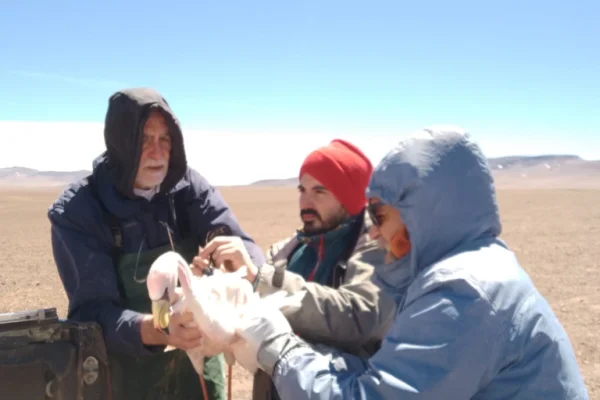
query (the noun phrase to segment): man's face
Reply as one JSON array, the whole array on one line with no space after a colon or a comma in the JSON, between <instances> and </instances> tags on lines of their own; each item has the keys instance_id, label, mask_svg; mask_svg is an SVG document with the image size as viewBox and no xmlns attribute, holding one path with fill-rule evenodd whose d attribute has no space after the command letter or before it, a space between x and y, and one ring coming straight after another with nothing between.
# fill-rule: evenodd
<instances>
[{"instance_id":1,"label":"man's face","mask_svg":"<svg viewBox=\"0 0 600 400\"><path fill-rule=\"evenodd\" d=\"M330 191L326 189L323 185L309 174L304 174L300 179L298 188L300 193L299 200L301 218L304 224L304 231L309 234L314 234L328 231L337 226L347 218L348 214L341 204Z\"/></svg>"},{"instance_id":2,"label":"man's face","mask_svg":"<svg viewBox=\"0 0 600 400\"><path fill-rule=\"evenodd\" d=\"M164 117L160 111L154 110L151 113L144 126L144 133L141 157L135 183L135 188L142 189L150 189L160 184L167 175L171 148L171 138L167 124Z\"/></svg>"}]
</instances>

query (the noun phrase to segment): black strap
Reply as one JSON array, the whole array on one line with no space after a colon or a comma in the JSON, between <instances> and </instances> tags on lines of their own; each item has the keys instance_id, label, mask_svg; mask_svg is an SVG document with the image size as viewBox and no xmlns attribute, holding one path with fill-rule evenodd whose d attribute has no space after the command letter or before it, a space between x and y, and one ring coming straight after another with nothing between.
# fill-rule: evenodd
<instances>
[{"instance_id":1,"label":"black strap","mask_svg":"<svg viewBox=\"0 0 600 400\"><path fill-rule=\"evenodd\" d=\"M108 210L102 201L99 195L92 175L88 175L87 180L92 194L100 206L103 213L103 218L110 229L113 239L112 257L116 260L121 253L123 248L123 233L119 219ZM170 216L174 225L177 226L178 231L181 238L185 237L188 233L189 225L188 221L184 218L177 218L177 210L181 211L184 210L180 201L177 200L182 196L177 197L177 193L169 195L168 201L169 201Z\"/></svg>"},{"instance_id":2,"label":"black strap","mask_svg":"<svg viewBox=\"0 0 600 400\"><path fill-rule=\"evenodd\" d=\"M353 225L350 229L351 233L349 236L350 239L348 244L345 248L340 257L340 261L347 262L352 255L358 241L361 236L362 228L363 228L364 214L366 209L363 209L356 219Z\"/></svg>"},{"instance_id":3,"label":"black strap","mask_svg":"<svg viewBox=\"0 0 600 400\"><path fill-rule=\"evenodd\" d=\"M340 286L344 282L346 275L348 261L352 255L355 248L360 238L363 227L365 209L363 209L356 219L356 220L351 228L351 232L349 236L350 239L347 245L344 249L339 260L336 264L333 272L330 276L330 286L336 288Z\"/></svg>"}]
</instances>

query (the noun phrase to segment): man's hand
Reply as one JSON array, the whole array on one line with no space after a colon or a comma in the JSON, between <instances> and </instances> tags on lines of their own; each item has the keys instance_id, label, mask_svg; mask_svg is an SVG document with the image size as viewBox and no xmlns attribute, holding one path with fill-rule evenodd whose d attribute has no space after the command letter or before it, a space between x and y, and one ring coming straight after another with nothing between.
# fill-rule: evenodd
<instances>
[{"instance_id":1,"label":"man's hand","mask_svg":"<svg viewBox=\"0 0 600 400\"><path fill-rule=\"evenodd\" d=\"M165 334L154 327L153 317L151 313L143 317L140 327L140 332L142 343L147 346L163 346L167 344L167 339Z\"/></svg>"},{"instance_id":2,"label":"man's hand","mask_svg":"<svg viewBox=\"0 0 600 400\"><path fill-rule=\"evenodd\" d=\"M189 312L184 313L171 313L169 317L169 333L167 336L167 345L169 345L184 350L188 350L196 347L200 345L202 336L202 331L197 326L193 318L193 314Z\"/></svg>"},{"instance_id":3,"label":"man's hand","mask_svg":"<svg viewBox=\"0 0 600 400\"><path fill-rule=\"evenodd\" d=\"M195 256L190 265L190 269L191 269L193 275L199 277L203 276L204 272L204 268L208 267L210 264L210 260L206 259L203 259L198 256Z\"/></svg>"},{"instance_id":4,"label":"man's hand","mask_svg":"<svg viewBox=\"0 0 600 400\"><path fill-rule=\"evenodd\" d=\"M202 334L201 330L196 326L191 313L180 314L171 312L169 316L169 334L158 330L154 327L152 315L145 316L141 325L141 333L142 341L145 345L152 346L154 345L171 346L185 350L191 349L200 345Z\"/></svg>"},{"instance_id":5,"label":"man's hand","mask_svg":"<svg viewBox=\"0 0 600 400\"><path fill-rule=\"evenodd\" d=\"M200 249L199 254L193 260L194 269L207 267L211 255L216 267L222 269L226 261L230 261L228 267L232 269L227 272L236 271L243 266L247 266L248 274L246 279L253 283L259 269L254 264L247 251L242 241L239 237L225 236L217 236L208 243L204 248Z\"/></svg>"}]
</instances>

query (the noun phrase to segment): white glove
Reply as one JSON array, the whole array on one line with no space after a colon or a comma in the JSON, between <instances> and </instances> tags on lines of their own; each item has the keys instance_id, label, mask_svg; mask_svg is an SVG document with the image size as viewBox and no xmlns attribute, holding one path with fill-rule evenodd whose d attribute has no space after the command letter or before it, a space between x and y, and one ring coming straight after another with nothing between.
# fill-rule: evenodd
<instances>
[{"instance_id":1,"label":"white glove","mask_svg":"<svg viewBox=\"0 0 600 400\"><path fill-rule=\"evenodd\" d=\"M294 336L290 324L279 308L298 307L305 293L303 292L285 298L286 305L282 304L282 293L276 293L264 298L252 307L246 309L237 331L239 339L231 348L237 362L245 369L253 373L259 368L270 374L280 357L289 346L300 342L298 338Z\"/></svg>"}]
</instances>

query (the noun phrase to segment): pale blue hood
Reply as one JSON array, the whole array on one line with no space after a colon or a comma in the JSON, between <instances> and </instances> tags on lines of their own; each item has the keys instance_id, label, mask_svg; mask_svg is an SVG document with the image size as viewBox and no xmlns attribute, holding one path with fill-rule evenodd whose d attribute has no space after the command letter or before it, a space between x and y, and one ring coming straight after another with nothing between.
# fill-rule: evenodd
<instances>
[{"instance_id":1,"label":"pale blue hood","mask_svg":"<svg viewBox=\"0 0 600 400\"><path fill-rule=\"evenodd\" d=\"M499 400L513 399L588 400L589 395L568 336L547 301L539 292L512 252L507 250L498 238L501 226L491 175L481 151L462 130L451 127L432 127L401 143L385 157L375 170L367 194L378 197L399 210L406 224L413 247L411 253L394 264L375 267L376 274L389 284L387 288L401 301L393 323L387 331L379 349L368 360L345 354L324 354L307 346L291 333L281 335L262 347L257 358L273 370L272 379L281 398L300 398L314 400L338 399Z\"/></svg>"},{"instance_id":2,"label":"pale blue hood","mask_svg":"<svg viewBox=\"0 0 600 400\"><path fill-rule=\"evenodd\" d=\"M367 197L378 197L384 202L398 209L408 230L411 244L411 253L404 258L392 264L376 268L377 277L389 286L398 290L407 285L419 271L460 250L495 240L502 230L492 176L486 159L479 148L462 129L452 126L431 126L401 142L387 154L375 168L366 192Z\"/></svg>"}]
</instances>

